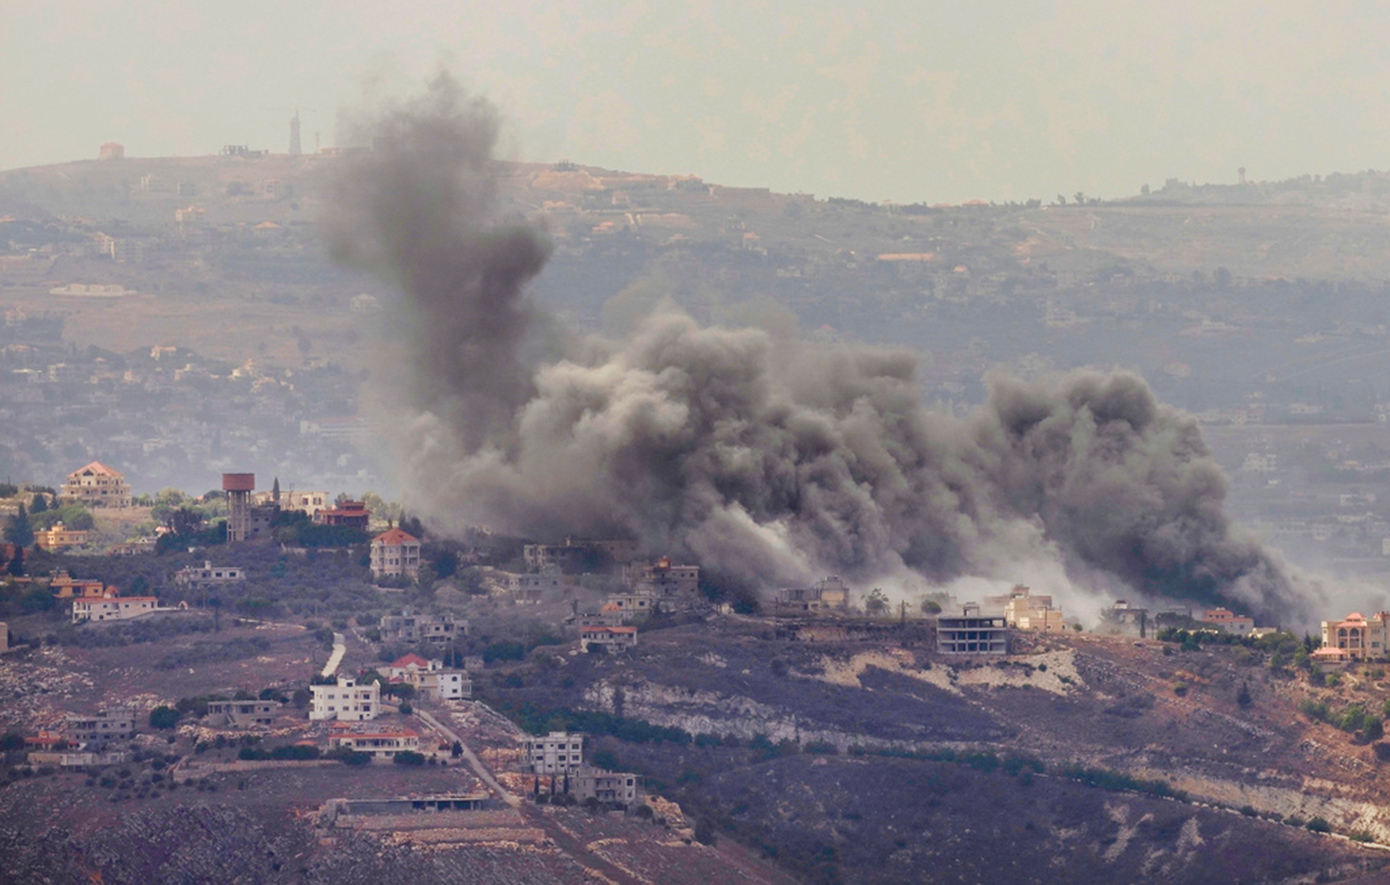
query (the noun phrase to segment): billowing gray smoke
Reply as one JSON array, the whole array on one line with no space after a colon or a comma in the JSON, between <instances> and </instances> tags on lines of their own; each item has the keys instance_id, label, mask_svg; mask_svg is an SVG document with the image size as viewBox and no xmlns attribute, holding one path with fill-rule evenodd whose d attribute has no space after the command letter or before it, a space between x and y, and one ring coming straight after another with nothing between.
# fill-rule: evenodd
<instances>
[{"instance_id":1,"label":"billowing gray smoke","mask_svg":"<svg viewBox=\"0 0 1390 885\"><path fill-rule=\"evenodd\" d=\"M760 587L810 580L828 571L903 586L976 575L1000 577L1010 564L1050 559L1072 574L1120 583L1147 595L1236 604L1265 617L1307 619L1309 610L1278 561L1233 526L1223 511L1225 483L1191 419L1158 403L1141 379L1129 373L1077 372L1048 386L995 377L987 405L965 421L924 409L910 354L867 347L814 345L755 329L704 328L678 312L657 313L623 342L588 340L572 354L528 366L522 357L534 319L522 287L542 266L548 250L535 231L498 213L492 152L498 125L492 110L441 79L422 99L381 116L375 152L352 166L339 195L333 230L340 255L376 269L400 287L405 376L387 385L385 398L399 419L400 465L412 508L442 527L479 522L537 538L634 536L655 550L687 553L718 574Z\"/></svg>"}]
</instances>

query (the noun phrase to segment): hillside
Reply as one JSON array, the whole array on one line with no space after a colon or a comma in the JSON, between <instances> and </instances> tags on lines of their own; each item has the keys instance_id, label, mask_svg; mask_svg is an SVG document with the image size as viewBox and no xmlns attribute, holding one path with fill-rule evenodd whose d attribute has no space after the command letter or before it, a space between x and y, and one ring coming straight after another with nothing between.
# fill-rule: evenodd
<instances>
[{"instance_id":1,"label":"hillside","mask_svg":"<svg viewBox=\"0 0 1390 885\"><path fill-rule=\"evenodd\" d=\"M1307 700L1335 713L1354 704L1377 709L1390 694L1383 667L1348 673L1339 687L1317 686L1258 646L1184 646L1126 637L1021 635L1007 659L951 658L934 653L930 628L920 624L813 623L730 618L648 630L631 656L582 655L571 645L540 645L521 662L496 664L475 686L489 705L534 731L583 729L594 763L642 774L649 794L663 797L665 825L533 803L460 817L451 829L394 819L336 829L323 815L331 798L470 792L483 787L466 767L343 766L337 763L235 763L237 743L189 751L193 737L208 741L218 730L182 724L165 751L152 734L118 785L108 770L90 775L11 769L0 787L0 853L28 878L97 875L112 883L196 877L199 881L325 881L366 882L407 875L420 882L469 881L544 881L596 872L621 882L782 881L1218 882L1343 881L1390 872L1383 849L1348 839L1390 844L1380 748L1299 712ZM146 709L188 694L262 685L310 671L323 656L306 633L290 625L224 631L215 644L197 634L153 645L46 648L3 659L6 720L31 727L61 709L126 700ZM517 794L530 795L532 777L514 774L518 728L478 704L433 708ZM375 645L353 638L348 662L371 662ZM285 718L268 742L304 732ZM180 783L176 791L152 777L163 770ZM171 670L159 662L173 654L187 665ZM1305 825L1320 819L1332 833L1311 832ZM483 617L482 629L501 636L500 625ZM165 769L164 752L187 758ZM228 852L248 860L229 869Z\"/></svg>"}]
</instances>

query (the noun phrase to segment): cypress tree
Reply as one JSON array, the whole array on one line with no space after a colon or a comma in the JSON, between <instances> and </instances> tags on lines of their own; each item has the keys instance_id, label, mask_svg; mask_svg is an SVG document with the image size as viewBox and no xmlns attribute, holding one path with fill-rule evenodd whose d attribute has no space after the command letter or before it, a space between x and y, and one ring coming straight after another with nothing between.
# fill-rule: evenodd
<instances>
[{"instance_id":1,"label":"cypress tree","mask_svg":"<svg viewBox=\"0 0 1390 885\"><path fill-rule=\"evenodd\" d=\"M28 517L28 513L24 504L20 502L16 514L11 520L5 532L5 540L21 548L27 547L33 544L35 540L34 533Z\"/></svg>"}]
</instances>

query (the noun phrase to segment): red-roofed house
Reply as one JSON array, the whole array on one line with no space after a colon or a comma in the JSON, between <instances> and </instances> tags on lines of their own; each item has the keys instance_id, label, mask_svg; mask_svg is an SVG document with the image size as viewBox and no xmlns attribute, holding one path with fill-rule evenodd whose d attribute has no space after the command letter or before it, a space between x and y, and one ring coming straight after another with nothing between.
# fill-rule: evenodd
<instances>
[{"instance_id":1,"label":"red-roofed house","mask_svg":"<svg viewBox=\"0 0 1390 885\"><path fill-rule=\"evenodd\" d=\"M1254 628L1254 619L1247 616L1237 615L1226 608L1216 608L1214 609L1206 610L1202 618L1202 623L1217 626L1225 633L1237 635L1248 635Z\"/></svg>"},{"instance_id":2,"label":"red-roofed house","mask_svg":"<svg viewBox=\"0 0 1390 885\"><path fill-rule=\"evenodd\" d=\"M581 626L580 631L581 646L585 652L590 651L592 646L596 645L602 647L606 650L620 650L634 648L637 643L637 628L630 626L595 626Z\"/></svg>"},{"instance_id":3,"label":"red-roofed house","mask_svg":"<svg viewBox=\"0 0 1390 885\"><path fill-rule=\"evenodd\" d=\"M421 543L418 539L398 528L393 528L373 538L370 545L370 564L374 578L406 576L417 577L419 572Z\"/></svg>"},{"instance_id":4,"label":"red-roofed house","mask_svg":"<svg viewBox=\"0 0 1390 885\"><path fill-rule=\"evenodd\" d=\"M346 526L366 530L369 524L370 514L363 502L357 501L344 501L339 505L331 508L318 511L313 518L317 524L332 526Z\"/></svg>"},{"instance_id":5,"label":"red-roofed house","mask_svg":"<svg viewBox=\"0 0 1390 885\"><path fill-rule=\"evenodd\" d=\"M1342 651L1351 661L1361 661L1386 656L1390 634L1390 612L1383 612L1367 617L1358 612L1353 612L1340 621L1322 621L1322 649L1334 649Z\"/></svg>"},{"instance_id":6,"label":"red-roofed house","mask_svg":"<svg viewBox=\"0 0 1390 885\"><path fill-rule=\"evenodd\" d=\"M69 474L59 493L60 503L68 504L75 503L90 507L126 508L131 506L131 489L121 473L95 461Z\"/></svg>"},{"instance_id":7,"label":"red-roofed house","mask_svg":"<svg viewBox=\"0 0 1390 885\"><path fill-rule=\"evenodd\" d=\"M411 685L422 694L432 696L440 700L459 700L471 698L471 679L466 672L445 669L442 660L427 660L413 653L402 656L388 667L388 677L392 683L401 683Z\"/></svg>"}]
</instances>

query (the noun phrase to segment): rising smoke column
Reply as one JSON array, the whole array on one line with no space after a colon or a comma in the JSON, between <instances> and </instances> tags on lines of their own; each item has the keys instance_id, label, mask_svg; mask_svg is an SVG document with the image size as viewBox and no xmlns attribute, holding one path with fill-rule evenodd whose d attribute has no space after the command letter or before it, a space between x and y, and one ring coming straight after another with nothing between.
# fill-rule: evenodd
<instances>
[{"instance_id":1,"label":"rising smoke column","mask_svg":"<svg viewBox=\"0 0 1390 885\"><path fill-rule=\"evenodd\" d=\"M676 311L652 315L625 341L586 341L567 356L529 365L521 358L536 320L523 287L542 267L549 248L533 229L498 212L494 150L498 125L493 109L441 78L422 98L382 114L373 131L378 150L351 166L339 189L331 232L340 257L373 269L398 287L403 372L384 385L411 505L435 525L456 528L478 521L533 537L626 535L659 550L687 553L721 576L762 587L809 581L829 571L868 581L910 575L941 582L965 575L1000 575L1003 566L1048 555L1073 571L1107 574L1148 595L1237 604L1262 616L1308 617L1307 605L1278 562L1234 527L1224 513L1225 482L1190 418L1157 402L1142 380L1129 373L1078 372L1047 386L994 377L988 404L963 422L924 409L911 354L873 347L814 345L755 329L705 328Z\"/></svg>"}]
</instances>

